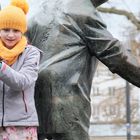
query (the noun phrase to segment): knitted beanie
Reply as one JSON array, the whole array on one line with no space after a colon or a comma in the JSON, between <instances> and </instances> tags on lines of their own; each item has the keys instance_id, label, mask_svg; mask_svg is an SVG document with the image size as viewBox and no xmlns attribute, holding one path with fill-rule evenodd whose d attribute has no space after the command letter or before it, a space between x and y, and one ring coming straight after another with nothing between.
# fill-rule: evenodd
<instances>
[{"instance_id":1,"label":"knitted beanie","mask_svg":"<svg viewBox=\"0 0 140 140\"><path fill-rule=\"evenodd\" d=\"M11 0L11 1L10 5L6 7L0 11L0 29L9 28L11 28L19 30L23 33L25 33L27 29L27 22L26 15L29 9L29 6L26 0Z\"/></svg>"}]
</instances>

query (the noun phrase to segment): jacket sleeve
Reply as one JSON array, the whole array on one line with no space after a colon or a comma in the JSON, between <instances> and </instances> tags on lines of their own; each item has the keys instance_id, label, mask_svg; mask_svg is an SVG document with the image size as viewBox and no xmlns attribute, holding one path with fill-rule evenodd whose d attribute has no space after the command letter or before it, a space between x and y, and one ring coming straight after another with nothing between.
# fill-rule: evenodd
<instances>
[{"instance_id":1,"label":"jacket sleeve","mask_svg":"<svg viewBox=\"0 0 140 140\"><path fill-rule=\"evenodd\" d=\"M29 51L20 70L18 71L15 70L8 66L6 63L2 62L2 66L0 70L0 80L1 80L11 88L15 90L23 90L31 86L36 80L38 76L39 63L40 59L40 52L38 50L34 49L32 50L34 51Z\"/></svg>"},{"instance_id":2,"label":"jacket sleeve","mask_svg":"<svg viewBox=\"0 0 140 140\"><path fill-rule=\"evenodd\" d=\"M96 58L97 58L109 68L112 73L116 73L126 80L139 87L140 87L140 70L139 65L136 60L135 56L131 55L133 54L127 50L127 46L123 46L120 41L119 41L111 36L106 29L100 22L94 21L96 24L96 26L90 25L85 25L88 30L90 30L90 32L85 34L85 41L89 50L90 54L96 56Z\"/></svg>"},{"instance_id":3,"label":"jacket sleeve","mask_svg":"<svg viewBox=\"0 0 140 140\"><path fill-rule=\"evenodd\" d=\"M99 14L93 5L93 3L82 0L77 9L76 10L76 5L75 7L69 4L70 5L68 6L73 8L68 8L67 13L67 21L70 21L71 24L66 26L68 28L80 36L84 43L87 47L91 56L94 56L107 66L113 73L116 73L126 80L139 87L140 87L140 70L139 65L136 61L135 57L125 49L126 47L121 44L117 39L113 38L111 34L107 31L106 26L101 19Z\"/></svg>"}]
</instances>

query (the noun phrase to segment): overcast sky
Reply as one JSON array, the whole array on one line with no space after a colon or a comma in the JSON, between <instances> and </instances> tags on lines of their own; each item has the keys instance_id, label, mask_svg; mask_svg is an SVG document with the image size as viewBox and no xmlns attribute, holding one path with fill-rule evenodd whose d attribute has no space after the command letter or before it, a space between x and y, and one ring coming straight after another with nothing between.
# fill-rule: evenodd
<instances>
[{"instance_id":1,"label":"overcast sky","mask_svg":"<svg viewBox=\"0 0 140 140\"><path fill-rule=\"evenodd\" d=\"M123 41L126 39L129 33L127 31L132 28L136 31L136 27L128 20L127 19L126 17L122 16L118 16L114 14L101 14L101 15L104 20L104 21L107 25L109 31L117 38ZM112 0L103 5L101 6L108 7L113 7L113 6L117 8L117 9L121 9L126 10L133 13L134 14L138 17L138 14L140 18L140 0Z\"/></svg>"}]
</instances>

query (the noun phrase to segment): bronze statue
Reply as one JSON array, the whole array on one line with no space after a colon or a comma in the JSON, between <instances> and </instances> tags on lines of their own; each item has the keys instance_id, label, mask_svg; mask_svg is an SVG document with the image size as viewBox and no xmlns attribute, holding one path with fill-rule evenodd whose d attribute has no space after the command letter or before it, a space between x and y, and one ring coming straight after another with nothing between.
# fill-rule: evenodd
<instances>
[{"instance_id":1,"label":"bronze statue","mask_svg":"<svg viewBox=\"0 0 140 140\"><path fill-rule=\"evenodd\" d=\"M40 140L43 140L46 136L48 139L59 140L89 140L88 131L90 123L91 108L90 107L90 93L92 80L96 69L98 60L105 64L113 73L116 73L136 86L140 87L140 70L137 64L133 62L132 56L125 51L125 49L117 39L113 38L111 34L106 30L106 26L100 17L95 7L106 1L107 0L43 0L34 3L33 8L35 7L37 12L32 13L32 15L29 19L29 27L27 35L31 44L35 45L43 51L44 55L40 67L39 77L36 86L36 93L35 97L36 101L36 106L38 111L40 126L38 132Z\"/></svg>"}]
</instances>

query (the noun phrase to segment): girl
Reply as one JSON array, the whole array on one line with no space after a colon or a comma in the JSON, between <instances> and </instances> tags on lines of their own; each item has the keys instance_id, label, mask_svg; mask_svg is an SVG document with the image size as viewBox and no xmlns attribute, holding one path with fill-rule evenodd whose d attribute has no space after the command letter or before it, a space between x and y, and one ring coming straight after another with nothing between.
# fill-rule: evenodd
<instances>
[{"instance_id":1,"label":"girl","mask_svg":"<svg viewBox=\"0 0 140 140\"><path fill-rule=\"evenodd\" d=\"M34 101L34 88L38 75L38 70L40 58L40 51L35 47L27 44L27 38L23 35L27 29L26 14L29 8L26 0L12 0L10 5L6 7L0 11L0 59L1 57L0 64L0 140L37 140L37 133L38 119Z\"/></svg>"}]
</instances>

